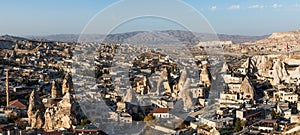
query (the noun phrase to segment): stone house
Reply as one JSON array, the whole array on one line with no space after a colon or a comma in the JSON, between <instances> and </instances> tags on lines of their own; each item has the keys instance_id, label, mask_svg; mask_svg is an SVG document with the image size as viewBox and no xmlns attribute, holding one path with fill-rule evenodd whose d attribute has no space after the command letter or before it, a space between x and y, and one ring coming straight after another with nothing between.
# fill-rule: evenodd
<instances>
[{"instance_id":1,"label":"stone house","mask_svg":"<svg viewBox=\"0 0 300 135\"><path fill-rule=\"evenodd\" d=\"M153 112L153 116L156 118L170 118L169 109L170 108L154 108L152 114Z\"/></svg>"}]
</instances>

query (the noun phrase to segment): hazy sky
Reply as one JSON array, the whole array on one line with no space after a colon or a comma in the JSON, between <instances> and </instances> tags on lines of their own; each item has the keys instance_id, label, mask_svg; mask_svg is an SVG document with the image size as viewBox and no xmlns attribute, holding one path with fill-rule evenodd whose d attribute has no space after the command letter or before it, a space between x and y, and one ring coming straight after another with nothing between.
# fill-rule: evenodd
<instances>
[{"instance_id":1,"label":"hazy sky","mask_svg":"<svg viewBox=\"0 0 300 135\"><path fill-rule=\"evenodd\" d=\"M119 1L117 0L5 0L0 0L0 34L10 34L22 36L27 35L38 35L61 34L76 34L81 33L84 28L93 17L99 12L108 8L112 4ZM184 0L182 1L199 11L207 20L213 29L218 33L252 35L263 35L278 31L286 31L300 29L300 0ZM153 23L145 24L146 21L136 20L138 21L131 21L131 24L125 25L116 32L122 32L140 30L178 29L177 27L171 23L167 24L165 21ZM158 5L154 7L147 7L144 5L131 4L133 5L125 5L130 7L128 11L120 11L125 14L131 12L141 12L134 9L137 7L144 8L162 8L165 6L172 6L172 4L168 5L162 5L159 3L154 3ZM175 14L173 15L179 14L180 10L175 10L171 11L164 11ZM188 20L193 24L193 16L190 16ZM111 23L104 18L100 18L106 23ZM196 21L194 25L198 25ZM141 26L146 26L143 28L139 27ZM203 31L195 31L199 33Z\"/></svg>"}]
</instances>

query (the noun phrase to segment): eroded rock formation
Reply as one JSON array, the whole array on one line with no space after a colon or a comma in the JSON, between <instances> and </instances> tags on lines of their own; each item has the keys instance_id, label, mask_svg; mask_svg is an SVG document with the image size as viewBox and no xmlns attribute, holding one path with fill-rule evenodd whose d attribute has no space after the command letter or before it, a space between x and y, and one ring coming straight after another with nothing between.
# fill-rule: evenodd
<instances>
[{"instance_id":1,"label":"eroded rock formation","mask_svg":"<svg viewBox=\"0 0 300 135\"><path fill-rule=\"evenodd\" d=\"M34 129L41 129L43 127L44 123L44 115L45 109L44 105L37 92L35 91L36 90L32 91L31 95L30 95L28 111L27 112L29 120L30 125L31 123L31 128Z\"/></svg>"},{"instance_id":2,"label":"eroded rock formation","mask_svg":"<svg viewBox=\"0 0 300 135\"><path fill-rule=\"evenodd\" d=\"M282 80L285 80L288 76L288 74L285 68L285 67L284 63L279 60L276 60L274 64L272 69L273 69L272 75L273 77L273 84L280 84Z\"/></svg>"},{"instance_id":3,"label":"eroded rock formation","mask_svg":"<svg viewBox=\"0 0 300 135\"><path fill-rule=\"evenodd\" d=\"M163 83L164 85L164 89L167 90L162 92L165 92L171 93L171 89L169 84L168 81L169 83L168 77L168 73L166 68L164 68L164 70L160 73L160 77L158 81L157 82L157 87L156 94L159 95L162 91L161 92L161 87Z\"/></svg>"},{"instance_id":4,"label":"eroded rock formation","mask_svg":"<svg viewBox=\"0 0 300 135\"><path fill-rule=\"evenodd\" d=\"M70 72L69 72L65 75L62 85L62 93L63 95L69 92L73 92L73 85L72 78Z\"/></svg>"},{"instance_id":5,"label":"eroded rock formation","mask_svg":"<svg viewBox=\"0 0 300 135\"><path fill-rule=\"evenodd\" d=\"M54 113L54 109L50 108L47 108L45 113L44 115L45 119L45 123L43 127L45 131L51 131L53 130L55 125L53 124L55 124L53 120L55 115Z\"/></svg>"},{"instance_id":6,"label":"eroded rock formation","mask_svg":"<svg viewBox=\"0 0 300 135\"><path fill-rule=\"evenodd\" d=\"M127 89L126 95L123 97L123 101L125 102L134 103L138 103L138 102L135 92L131 89Z\"/></svg>"},{"instance_id":7,"label":"eroded rock formation","mask_svg":"<svg viewBox=\"0 0 300 135\"><path fill-rule=\"evenodd\" d=\"M59 98L61 96L61 92L58 87L55 81L52 81L51 92L51 97L54 98Z\"/></svg>"},{"instance_id":8,"label":"eroded rock formation","mask_svg":"<svg viewBox=\"0 0 300 135\"><path fill-rule=\"evenodd\" d=\"M190 80L188 77L184 82L184 84L182 88L179 93L180 98L182 98L183 102L183 109L186 110L192 109L193 105L193 103L190 91L189 92L190 84Z\"/></svg>"},{"instance_id":9,"label":"eroded rock formation","mask_svg":"<svg viewBox=\"0 0 300 135\"><path fill-rule=\"evenodd\" d=\"M204 65L201 71L200 76L200 84L202 84L206 86L207 87L209 87L211 84L211 76L209 71L206 65Z\"/></svg>"},{"instance_id":10,"label":"eroded rock formation","mask_svg":"<svg viewBox=\"0 0 300 135\"><path fill-rule=\"evenodd\" d=\"M71 128L72 125L77 122L75 114L73 114L77 111L75 111L74 100L71 94L69 92L65 94L62 99L58 104L57 107L57 112L55 113L56 123L56 128L67 128L67 129Z\"/></svg>"},{"instance_id":11,"label":"eroded rock formation","mask_svg":"<svg viewBox=\"0 0 300 135\"><path fill-rule=\"evenodd\" d=\"M239 92L240 94L241 92L241 97L244 99L249 99L253 100L255 95L255 89L248 77L245 77L240 87Z\"/></svg>"},{"instance_id":12,"label":"eroded rock formation","mask_svg":"<svg viewBox=\"0 0 300 135\"><path fill-rule=\"evenodd\" d=\"M269 72L268 72L272 67L273 63L272 65L272 61L269 57L265 56L261 55L263 56L255 56L254 60L255 59L256 59L255 61L258 72L259 75L262 76L268 76Z\"/></svg>"},{"instance_id":13,"label":"eroded rock formation","mask_svg":"<svg viewBox=\"0 0 300 135\"><path fill-rule=\"evenodd\" d=\"M187 72L187 68L186 70L185 66L181 73L177 86L177 90L176 88L174 91L177 95L179 92L183 87L187 77L188 77Z\"/></svg>"},{"instance_id":14,"label":"eroded rock formation","mask_svg":"<svg viewBox=\"0 0 300 135\"><path fill-rule=\"evenodd\" d=\"M77 124L75 103L74 100L72 96L69 92L65 94L60 102L59 101L56 107L52 106L46 109L45 109L44 105L37 92L33 91L30 96L28 112L27 112L30 124L32 129L43 129L46 131L50 131L57 130L61 128L69 129L73 127L71 126Z\"/></svg>"}]
</instances>

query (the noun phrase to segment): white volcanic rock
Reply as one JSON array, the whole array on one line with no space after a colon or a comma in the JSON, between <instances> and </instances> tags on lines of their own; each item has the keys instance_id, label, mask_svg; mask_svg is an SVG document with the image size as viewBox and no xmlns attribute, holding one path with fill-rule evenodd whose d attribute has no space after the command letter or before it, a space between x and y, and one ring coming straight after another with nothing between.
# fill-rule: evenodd
<instances>
[{"instance_id":1,"label":"white volcanic rock","mask_svg":"<svg viewBox=\"0 0 300 135\"><path fill-rule=\"evenodd\" d=\"M174 106L174 107L171 112L178 114L178 113L182 113L183 110L187 111L188 110L192 109L193 105L192 97L189 87L190 89L190 79L188 77L188 72L186 68L184 68L181 74L178 84L178 91L177 89L178 95L177 100Z\"/></svg>"},{"instance_id":2,"label":"white volcanic rock","mask_svg":"<svg viewBox=\"0 0 300 135\"><path fill-rule=\"evenodd\" d=\"M299 39L300 37L300 30L295 30L297 31L282 32L277 32L273 33L270 37L269 35L269 39L285 39L283 38L292 39Z\"/></svg>"},{"instance_id":3,"label":"white volcanic rock","mask_svg":"<svg viewBox=\"0 0 300 135\"><path fill-rule=\"evenodd\" d=\"M161 91L161 85L163 81L163 79L164 78L160 77L157 82L157 87L156 94L159 95L160 95Z\"/></svg>"},{"instance_id":4,"label":"white volcanic rock","mask_svg":"<svg viewBox=\"0 0 300 135\"><path fill-rule=\"evenodd\" d=\"M300 67L298 67L293 71L291 71L289 72L290 76L289 78L298 78L299 81L300 79Z\"/></svg>"},{"instance_id":5,"label":"white volcanic rock","mask_svg":"<svg viewBox=\"0 0 300 135\"><path fill-rule=\"evenodd\" d=\"M225 73L225 74L231 71L227 62L225 62L222 67L221 72L221 73Z\"/></svg>"},{"instance_id":6,"label":"white volcanic rock","mask_svg":"<svg viewBox=\"0 0 300 135\"><path fill-rule=\"evenodd\" d=\"M184 66L184 68L181 73L178 83L178 85L177 90L174 90L174 91L177 95L183 87L187 77L187 70Z\"/></svg>"},{"instance_id":7,"label":"white volcanic rock","mask_svg":"<svg viewBox=\"0 0 300 135\"><path fill-rule=\"evenodd\" d=\"M261 76L268 76L269 74L269 70L272 68L273 64L271 60L270 61L269 57L261 55L257 55L259 56L254 56L252 60L254 61L252 62L256 64L255 65L258 71L258 74Z\"/></svg>"},{"instance_id":8,"label":"white volcanic rock","mask_svg":"<svg viewBox=\"0 0 300 135\"><path fill-rule=\"evenodd\" d=\"M260 56L262 57L258 57L257 64L257 68L260 69L259 72L259 74L266 75L268 71L268 69L269 69L267 64L268 62L267 58L264 56Z\"/></svg>"},{"instance_id":9,"label":"white volcanic rock","mask_svg":"<svg viewBox=\"0 0 300 135\"><path fill-rule=\"evenodd\" d=\"M252 59L255 66L256 68L259 76L270 77L274 78L273 79L272 84L280 84L281 81L283 81L288 78L288 73L285 67L284 61L283 63L280 59L275 59L274 62L266 56L256 56ZM268 72L271 71L271 73Z\"/></svg>"},{"instance_id":10,"label":"white volcanic rock","mask_svg":"<svg viewBox=\"0 0 300 135\"><path fill-rule=\"evenodd\" d=\"M256 73L260 76L268 77L269 75L269 70L271 70L273 66L273 62L272 61L268 56L261 55L257 55L253 57L250 60L250 58L241 66L247 68L249 67L251 72L258 72Z\"/></svg>"},{"instance_id":11,"label":"white volcanic rock","mask_svg":"<svg viewBox=\"0 0 300 135\"><path fill-rule=\"evenodd\" d=\"M59 98L61 96L61 92L59 90L55 81L52 81L51 92L51 97L54 98Z\"/></svg>"},{"instance_id":12,"label":"white volcanic rock","mask_svg":"<svg viewBox=\"0 0 300 135\"><path fill-rule=\"evenodd\" d=\"M56 113L55 111L55 115L54 120L56 129L60 128L64 128L68 129L77 122L77 120L75 114L74 115L75 111L74 100L71 94L69 92L65 94L60 102L58 103L57 108L58 109Z\"/></svg>"},{"instance_id":13,"label":"white volcanic rock","mask_svg":"<svg viewBox=\"0 0 300 135\"><path fill-rule=\"evenodd\" d=\"M41 129L43 127L44 123L44 113L45 109L44 105L37 92L35 91L36 90L32 91L31 95L30 95L28 111L27 112L29 120L30 125L31 123L31 128L34 129Z\"/></svg>"},{"instance_id":14,"label":"white volcanic rock","mask_svg":"<svg viewBox=\"0 0 300 135\"><path fill-rule=\"evenodd\" d=\"M14 51L17 51L19 49L19 45L17 43L14 47Z\"/></svg>"},{"instance_id":15,"label":"white volcanic rock","mask_svg":"<svg viewBox=\"0 0 300 135\"><path fill-rule=\"evenodd\" d=\"M272 72L273 78L273 84L280 84L281 82L282 81L286 79L287 77L288 79L288 74L285 68L285 67L284 63L279 60L276 60L274 64L272 70L273 68L273 74Z\"/></svg>"},{"instance_id":16,"label":"white volcanic rock","mask_svg":"<svg viewBox=\"0 0 300 135\"><path fill-rule=\"evenodd\" d=\"M125 112L126 108L126 104L123 102L117 102L117 107L116 112Z\"/></svg>"},{"instance_id":17,"label":"white volcanic rock","mask_svg":"<svg viewBox=\"0 0 300 135\"><path fill-rule=\"evenodd\" d=\"M244 99L252 99L253 101L255 93L255 89L248 77L245 77L240 87L239 92L239 93L243 93L242 96Z\"/></svg>"},{"instance_id":18,"label":"white volcanic rock","mask_svg":"<svg viewBox=\"0 0 300 135\"><path fill-rule=\"evenodd\" d=\"M270 82L274 85L280 84L283 81L287 83L288 83L293 80L289 80L292 79L298 78L299 81L300 77L300 67L296 67L295 69L286 69L286 65L300 65L299 60L300 62L300 60L287 57L288 56L269 56L261 55L257 55L251 58L251 64L252 62L253 66L254 67L250 66L251 68L258 77L269 77L274 79ZM243 64L244 68L249 62L249 60Z\"/></svg>"},{"instance_id":19,"label":"white volcanic rock","mask_svg":"<svg viewBox=\"0 0 300 135\"><path fill-rule=\"evenodd\" d=\"M178 94L179 98L182 99L183 103L183 108L184 110L188 110L192 108L193 104L192 100L191 96L192 97L189 87L190 87L190 78L188 78L188 70L185 68L184 68L181 74L178 84L179 93Z\"/></svg>"},{"instance_id":20,"label":"white volcanic rock","mask_svg":"<svg viewBox=\"0 0 300 135\"><path fill-rule=\"evenodd\" d=\"M190 89L189 90L190 84L190 80L191 79L187 78L184 83L184 86L180 90L179 95L181 99L182 97L184 110L187 110L192 109L193 104L191 96L191 92L189 91Z\"/></svg>"},{"instance_id":21,"label":"white volcanic rock","mask_svg":"<svg viewBox=\"0 0 300 135\"><path fill-rule=\"evenodd\" d=\"M209 70L208 72L207 66L204 66L201 71L200 76L200 84L203 84L208 87L211 85L211 80L210 77L211 79L210 75L211 77Z\"/></svg>"},{"instance_id":22,"label":"white volcanic rock","mask_svg":"<svg viewBox=\"0 0 300 135\"><path fill-rule=\"evenodd\" d=\"M138 102L135 92L131 89L127 89L126 95L123 97L123 101L125 102L134 103L132 104L137 104Z\"/></svg>"},{"instance_id":23,"label":"white volcanic rock","mask_svg":"<svg viewBox=\"0 0 300 135\"><path fill-rule=\"evenodd\" d=\"M286 44L287 43L291 44L295 44L299 43L300 35L300 30L295 30L297 31L280 32L276 32L271 35L267 38L253 42L249 42L245 44L249 44L254 45L260 44L263 44L265 46L272 45L280 43Z\"/></svg>"},{"instance_id":24,"label":"white volcanic rock","mask_svg":"<svg viewBox=\"0 0 300 135\"><path fill-rule=\"evenodd\" d=\"M47 108L45 113L44 115L45 119L45 123L43 127L45 131L53 131L54 129L54 124L55 124L53 120L54 120L55 115L54 114L54 109L50 108Z\"/></svg>"},{"instance_id":25,"label":"white volcanic rock","mask_svg":"<svg viewBox=\"0 0 300 135\"><path fill-rule=\"evenodd\" d=\"M67 92L72 92L73 90L73 85L72 78L70 72L69 72L65 75L62 85L62 94L69 93Z\"/></svg>"},{"instance_id":26,"label":"white volcanic rock","mask_svg":"<svg viewBox=\"0 0 300 135\"><path fill-rule=\"evenodd\" d=\"M160 73L160 77L158 81L157 82L157 87L156 94L159 95L160 95L161 91L162 93L161 88L161 84L165 81L169 82L168 81L168 75L167 70L165 67L164 70ZM165 91L171 93L171 89L170 88L166 90L168 91Z\"/></svg>"},{"instance_id":27,"label":"white volcanic rock","mask_svg":"<svg viewBox=\"0 0 300 135\"><path fill-rule=\"evenodd\" d=\"M248 71L246 71L246 72L250 71L248 72L252 73L256 67L255 64L255 60L254 62L253 58L248 58L246 62L244 64L243 63L241 67L243 67L247 69Z\"/></svg>"},{"instance_id":28,"label":"white volcanic rock","mask_svg":"<svg viewBox=\"0 0 300 135\"><path fill-rule=\"evenodd\" d=\"M72 108L73 110L72 106L73 108L72 104L74 103L74 100L71 94L69 92L65 94L62 99L58 104L58 106L57 104L58 109L65 110L66 112L66 114L71 114Z\"/></svg>"},{"instance_id":29,"label":"white volcanic rock","mask_svg":"<svg viewBox=\"0 0 300 135\"><path fill-rule=\"evenodd\" d=\"M33 91L30 96L28 112L27 112L31 126L32 129L42 129L42 128L46 131L60 130L58 129L63 128L69 129L74 125L77 123L76 115L73 113L77 113L76 112L74 104L74 100L72 96L69 92L65 94L61 101L58 104L56 109L53 107L47 108L46 111L44 105L38 95L36 91Z\"/></svg>"},{"instance_id":30,"label":"white volcanic rock","mask_svg":"<svg viewBox=\"0 0 300 135\"><path fill-rule=\"evenodd\" d=\"M210 130L210 134L213 135L220 135L220 133L214 126L213 129Z\"/></svg>"},{"instance_id":31,"label":"white volcanic rock","mask_svg":"<svg viewBox=\"0 0 300 135\"><path fill-rule=\"evenodd\" d=\"M64 115L61 119L61 125L59 127L67 128L68 129L72 127L72 121L70 117L66 115Z\"/></svg>"}]
</instances>

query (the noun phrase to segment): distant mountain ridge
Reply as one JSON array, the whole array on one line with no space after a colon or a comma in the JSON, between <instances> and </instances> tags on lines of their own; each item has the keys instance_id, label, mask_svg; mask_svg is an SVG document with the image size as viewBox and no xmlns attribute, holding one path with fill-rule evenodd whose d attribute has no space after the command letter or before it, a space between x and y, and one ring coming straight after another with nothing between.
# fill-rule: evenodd
<instances>
[{"instance_id":1,"label":"distant mountain ridge","mask_svg":"<svg viewBox=\"0 0 300 135\"><path fill-rule=\"evenodd\" d=\"M177 42L193 44L197 44L200 41L211 41L216 39L214 34L192 32L180 30L166 30L164 31L139 31L123 33L112 34L106 35L108 36L97 34L88 34L84 35L76 34L62 34L43 36L33 36L27 38L36 39L42 39L54 41L73 42L77 42L80 36L80 41L87 42L92 42L115 43L134 43L139 44L141 43L146 44L150 43L152 44L159 43L157 42L167 44ZM268 37L270 35L258 36L253 36L233 35L221 34L217 34L220 41L231 41L234 43L238 43L251 42L263 39Z\"/></svg>"},{"instance_id":2,"label":"distant mountain ridge","mask_svg":"<svg viewBox=\"0 0 300 135\"><path fill-rule=\"evenodd\" d=\"M16 40L28 40L28 39L21 37L14 36L10 35L2 35L1 37L0 35L0 40L11 40L9 41Z\"/></svg>"},{"instance_id":3,"label":"distant mountain ridge","mask_svg":"<svg viewBox=\"0 0 300 135\"><path fill-rule=\"evenodd\" d=\"M12 41L14 40L28 40L25 38L19 37L8 35L2 35L4 36L0 36L0 49L12 49L12 46L16 44Z\"/></svg>"},{"instance_id":4,"label":"distant mountain ridge","mask_svg":"<svg viewBox=\"0 0 300 135\"><path fill-rule=\"evenodd\" d=\"M17 42L21 40L25 40L39 42L50 42L54 41L69 42L77 42L79 37L81 42L99 42L103 41L105 43L118 43L125 44L123 43L142 44L162 44L160 43L166 44L187 43L196 45L200 41L210 41L215 40L215 35L211 34L203 33L193 33L188 31L176 30L168 30L164 31L156 31L152 32L148 31L141 31L122 33L105 35L89 34L85 35L73 34L61 34L45 36L41 36L19 37L15 36L7 35L0 36L0 49L11 49ZM272 45L281 44L288 45L286 44L292 45L296 44L296 45L300 43L300 30L293 30L295 31L280 32L276 32L269 35L259 36L247 36L237 35L217 34L220 41L231 41L236 44L251 45Z\"/></svg>"}]
</instances>

